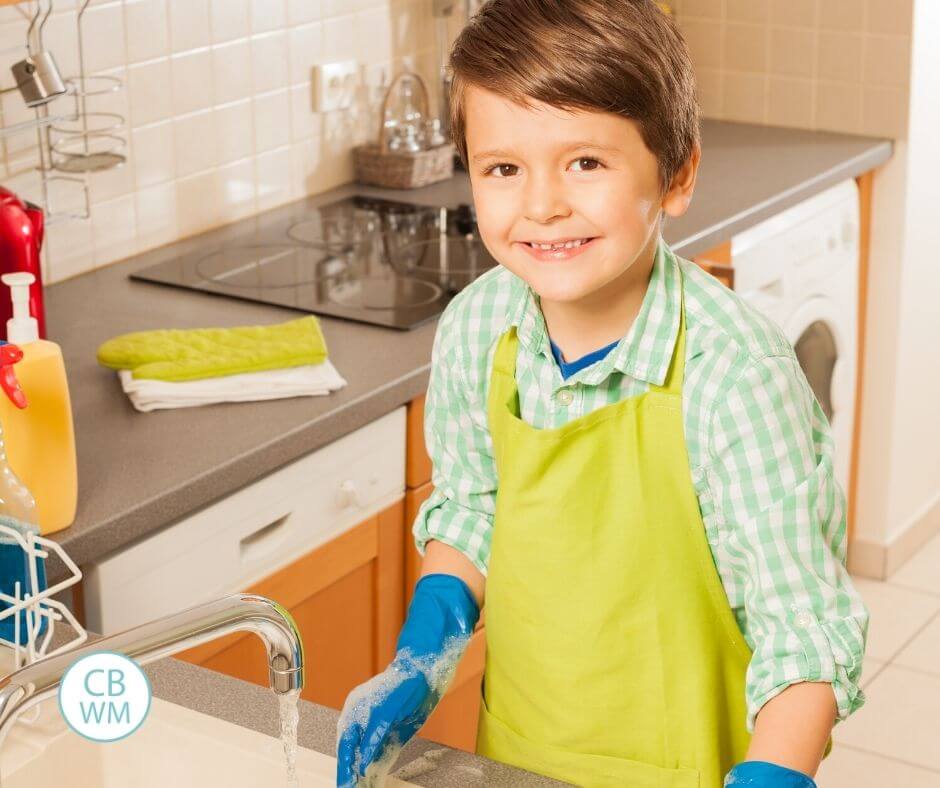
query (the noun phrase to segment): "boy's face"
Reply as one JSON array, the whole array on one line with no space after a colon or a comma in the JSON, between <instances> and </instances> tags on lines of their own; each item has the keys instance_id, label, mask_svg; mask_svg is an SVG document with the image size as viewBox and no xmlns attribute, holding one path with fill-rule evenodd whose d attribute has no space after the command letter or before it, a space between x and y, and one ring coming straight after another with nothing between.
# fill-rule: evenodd
<instances>
[{"instance_id":1,"label":"boy's face","mask_svg":"<svg viewBox=\"0 0 940 788\"><path fill-rule=\"evenodd\" d=\"M664 195L660 189L657 158L646 147L634 122L613 113L577 111L570 114L535 101L536 110L527 110L487 90L469 84L465 94L466 136L470 177L479 230L485 246L495 259L526 281L543 301L591 303L623 284L635 262L650 260L657 241L660 211L676 216L684 213L690 201L698 160L698 150ZM568 259L539 260L523 242L571 239L595 238L582 252Z\"/></svg>"}]
</instances>

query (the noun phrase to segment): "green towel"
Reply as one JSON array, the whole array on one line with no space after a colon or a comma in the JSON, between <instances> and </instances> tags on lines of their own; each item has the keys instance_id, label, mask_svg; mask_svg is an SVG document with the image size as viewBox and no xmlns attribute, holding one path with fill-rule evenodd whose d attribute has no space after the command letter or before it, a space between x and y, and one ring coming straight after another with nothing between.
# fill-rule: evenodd
<instances>
[{"instance_id":1,"label":"green towel","mask_svg":"<svg viewBox=\"0 0 940 788\"><path fill-rule=\"evenodd\" d=\"M327 359L326 344L316 316L309 316L275 325L220 328L151 330L125 334L108 340L98 348L97 357L99 363L110 368L133 370L133 377L169 381L184 381L321 363Z\"/></svg>"}]
</instances>

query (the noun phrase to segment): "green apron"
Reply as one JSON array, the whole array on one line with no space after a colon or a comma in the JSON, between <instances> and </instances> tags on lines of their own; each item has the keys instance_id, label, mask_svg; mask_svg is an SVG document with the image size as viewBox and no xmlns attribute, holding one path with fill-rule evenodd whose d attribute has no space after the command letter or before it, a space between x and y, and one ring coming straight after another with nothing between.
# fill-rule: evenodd
<instances>
[{"instance_id":1,"label":"green apron","mask_svg":"<svg viewBox=\"0 0 940 788\"><path fill-rule=\"evenodd\" d=\"M634 788L718 788L730 767L745 758L750 738L746 728L745 674L752 654L737 625L712 558L689 469L682 414L685 326L683 299L678 339L664 386L652 385L646 393L599 408L556 429L537 429L521 420L514 369L518 343L514 326L498 340L487 407L499 482L486 591L487 653L477 747L479 754L577 785Z\"/></svg>"}]
</instances>

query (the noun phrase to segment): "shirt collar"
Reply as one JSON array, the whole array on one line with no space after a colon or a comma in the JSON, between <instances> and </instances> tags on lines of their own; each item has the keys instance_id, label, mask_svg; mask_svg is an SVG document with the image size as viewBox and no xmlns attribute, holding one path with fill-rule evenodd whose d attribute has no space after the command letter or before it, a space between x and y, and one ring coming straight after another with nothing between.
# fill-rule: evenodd
<instances>
[{"instance_id":1,"label":"shirt collar","mask_svg":"<svg viewBox=\"0 0 940 788\"><path fill-rule=\"evenodd\" d=\"M658 386L664 384L678 336L680 312L680 272L677 258L660 236L648 287L639 314L626 335L603 360L581 370L563 382L565 386L578 381L588 385L596 385L616 371ZM515 294L509 310L510 325L516 326L519 341L530 352L543 354L555 363L550 349L547 329L538 301L538 296L524 280L514 275Z\"/></svg>"}]
</instances>

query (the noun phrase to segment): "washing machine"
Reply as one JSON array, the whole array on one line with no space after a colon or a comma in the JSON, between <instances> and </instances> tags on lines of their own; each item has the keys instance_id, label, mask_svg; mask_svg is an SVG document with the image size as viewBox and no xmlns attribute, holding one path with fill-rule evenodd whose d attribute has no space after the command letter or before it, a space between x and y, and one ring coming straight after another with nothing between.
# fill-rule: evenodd
<instances>
[{"instance_id":1,"label":"washing machine","mask_svg":"<svg viewBox=\"0 0 940 788\"><path fill-rule=\"evenodd\" d=\"M803 370L831 426L835 447L834 469L837 478L847 495L854 432L857 356L859 264L859 200L856 182L851 178L764 221L732 238L732 257L735 275L735 292L779 325L793 346Z\"/></svg>"}]
</instances>

